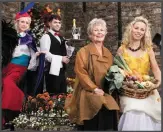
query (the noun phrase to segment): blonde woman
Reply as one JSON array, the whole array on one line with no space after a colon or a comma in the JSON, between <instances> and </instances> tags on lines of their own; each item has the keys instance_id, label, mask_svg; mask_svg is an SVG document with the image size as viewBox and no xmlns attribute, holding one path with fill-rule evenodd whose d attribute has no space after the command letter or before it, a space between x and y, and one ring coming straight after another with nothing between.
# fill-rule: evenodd
<instances>
[{"instance_id":1,"label":"blonde woman","mask_svg":"<svg viewBox=\"0 0 163 132\"><path fill-rule=\"evenodd\" d=\"M121 47L118 49L117 53L122 55L127 63L131 70L136 70L139 74L144 75L148 75L150 70L152 70L154 76L158 81L157 86L158 88L161 83L161 72L156 61L154 52L152 48L150 25L147 19L141 16L137 17L128 25L124 34ZM123 114L121 116L118 128L119 131L124 131L128 130L132 131L132 130L136 131L151 130L155 131L156 130L161 130L161 103L159 94L157 90L154 90L152 95L144 99L138 99L132 98L125 96L120 96L120 103Z\"/></svg>"},{"instance_id":2,"label":"blonde woman","mask_svg":"<svg viewBox=\"0 0 163 132\"><path fill-rule=\"evenodd\" d=\"M3 121L8 122L13 120L19 113L22 107L22 105L24 98L24 92L18 86L20 81L25 73L26 73L27 69L31 70L37 68L36 61L35 62L36 58L39 54L37 51L35 43L33 43L33 39L31 35L26 32L29 30L31 22L31 18L29 14L27 13L17 13L15 19L15 24L16 32L15 30L16 37L18 34L18 42L16 38L13 38L14 34L10 35L7 36L6 40L3 40L4 44L10 43L12 45L8 51L9 52L11 52L10 57L6 59L8 59L8 63L3 67L2 72L2 109ZM12 51L9 50L12 49ZM10 41L13 40L15 41Z\"/></svg>"}]
</instances>

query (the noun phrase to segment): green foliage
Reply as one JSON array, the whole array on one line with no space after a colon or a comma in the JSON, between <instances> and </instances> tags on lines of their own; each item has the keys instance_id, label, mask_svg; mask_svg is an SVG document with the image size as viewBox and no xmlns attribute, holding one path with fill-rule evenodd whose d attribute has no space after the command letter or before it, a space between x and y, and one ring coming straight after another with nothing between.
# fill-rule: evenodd
<instances>
[{"instance_id":1,"label":"green foliage","mask_svg":"<svg viewBox=\"0 0 163 132\"><path fill-rule=\"evenodd\" d=\"M44 4L36 3L33 7L28 13L31 15L32 19L31 25L30 28L31 26L31 31L34 38L37 46L40 46L39 41L39 40L47 30L48 28L48 19L51 14L53 14L53 10L49 8L49 5L48 4ZM48 6L48 10L47 8Z\"/></svg>"},{"instance_id":2,"label":"green foliage","mask_svg":"<svg viewBox=\"0 0 163 132\"><path fill-rule=\"evenodd\" d=\"M39 40L42 36L44 34L45 30L44 31L45 26L43 18L41 15L42 15L42 12L44 8L44 5L40 4L35 4L33 8L31 10L29 14L31 14L32 20L31 24L30 28L31 26L31 31L34 38L37 46L41 45L39 44Z\"/></svg>"},{"instance_id":3,"label":"green foliage","mask_svg":"<svg viewBox=\"0 0 163 132\"><path fill-rule=\"evenodd\" d=\"M119 69L117 65L112 65L106 75L105 78L109 85L107 85L108 89L108 93L111 94L112 94L112 93L115 89L119 89L118 90L122 87L122 83L124 79L124 77L119 71Z\"/></svg>"},{"instance_id":4,"label":"green foliage","mask_svg":"<svg viewBox=\"0 0 163 132\"><path fill-rule=\"evenodd\" d=\"M114 64L118 65L119 67L130 72L132 72L130 68L128 66L124 59L121 55L118 55L114 57Z\"/></svg>"}]
</instances>

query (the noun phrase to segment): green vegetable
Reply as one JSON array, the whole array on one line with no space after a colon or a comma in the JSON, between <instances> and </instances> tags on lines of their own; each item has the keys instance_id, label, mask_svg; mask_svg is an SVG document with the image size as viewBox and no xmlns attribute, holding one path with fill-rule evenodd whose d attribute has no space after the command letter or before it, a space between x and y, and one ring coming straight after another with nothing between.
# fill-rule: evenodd
<instances>
[{"instance_id":1,"label":"green vegetable","mask_svg":"<svg viewBox=\"0 0 163 132\"><path fill-rule=\"evenodd\" d=\"M119 68L117 65L112 65L114 66L111 66L108 72L105 77L105 79L108 83L107 85L108 91L109 95L110 94L116 89L118 89L118 90L122 87L122 83L124 79L124 76L120 73Z\"/></svg>"},{"instance_id":2,"label":"green vegetable","mask_svg":"<svg viewBox=\"0 0 163 132\"><path fill-rule=\"evenodd\" d=\"M122 65L116 57L114 57L114 64L118 65L119 67L125 70L126 69L123 65L123 63Z\"/></svg>"},{"instance_id":3,"label":"green vegetable","mask_svg":"<svg viewBox=\"0 0 163 132\"><path fill-rule=\"evenodd\" d=\"M105 77L105 81L108 82L106 87L108 88L108 92L111 94L116 88L119 91L122 86L122 83L124 79L124 76L120 71L119 67L131 73L132 72L125 61L121 55L118 55L114 57L114 64L116 65L112 65L108 71ZM141 83L139 87L143 87L141 85Z\"/></svg>"},{"instance_id":4,"label":"green vegetable","mask_svg":"<svg viewBox=\"0 0 163 132\"><path fill-rule=\"evenodd\" d=\"M108 77L106 75L105 78L109 83L109 81L113 81L114 80Z\"/></svg>"},{"instance_id":5,"label":"green vegetable","mask_svg":"<svg viewBox=\"0 0 163 132\"><path fill-rule=\"evenodd\" d=\"M139 88L145 88L142 84L137 81L135 81L135 82Z\"/></svg>"},{"instance_id":6,"label":"green vegetable","mask_svg":"<svg viewBox=\"0 0 163 132\"><path fill-rule=\"evenodd\" d=\"M112 67L111 65L109 72L119 72L119 69L117 65L113 65Z\"/></svg>"},{"instance_id":7,"label":"green vegetable","mask_svg":"<svg viewBox=\"0 0 163 132\"><path fill-rule=\"evenodd\" d=\"M116 55L115 57L122 65L123 63L119 55Z\"/></svg>"},{"instance_id":8,"label":"green vegetable","mask_svg":"<svg viewBox=\"0 0 163 132\"><path fill-rule=\"evenodd\" d=\"M115 82L111 82L109 86L109 94L113 94L112 93L116 88L116 87L114 83Z\"/></svg>"},{"instance_id":9,"label":"green vegetable","mask_svg":"<svg viewBox=\"0 0 163 132\"><path fill-rule=\"evenodd\" d=\"M118 55L114 57L114 64L118 65L119 67L131 73L132 73L131 69L130 69L124 59L121 55Z\"/></svg>"},{"instance_id":10,"label":"green vegetable","mask_svg":"<svg viewBox=\"0 0 163 132\"><path fill-rule=\"evenodd\" d=\"M117 89L120 89L122 87L122 83L124 79L124 76L120 73L114 73L114 83Z\"/></svg>"}]
</instances>

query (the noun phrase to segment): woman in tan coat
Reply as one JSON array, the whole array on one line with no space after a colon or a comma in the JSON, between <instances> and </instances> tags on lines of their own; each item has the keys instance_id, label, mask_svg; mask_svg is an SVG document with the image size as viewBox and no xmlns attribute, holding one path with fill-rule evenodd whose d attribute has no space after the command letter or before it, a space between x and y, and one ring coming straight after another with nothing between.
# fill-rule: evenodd
<instances>
[{"instance_id":1,"label":"woman in tan coat","mask_svg":"<svg viewBox=\"0 0 163 132\"><path fill-rule=\"evenodd\" d=\"M104 92L108 91L106 90L102 87L102 86L101 82L107 71L112 64L113 60L113 59L112 55L108 49L104 47L104 40L107 33L107 30L106 23L103 19L99 19L95 18L89 23L87 30L87 32L91 41L89 44L81 48L78 52L76 56L75 69L76 76L78 80L78 82L76 86L75 87L72 99L71 99L70 103L65 103L70 105L64 105L67 107L65 107L70 116L71 120L80 126L79 130L113 130L117 130L117 123L116 110L120 110L118 105L112 96Z\"/></svg>"}]
</instances>

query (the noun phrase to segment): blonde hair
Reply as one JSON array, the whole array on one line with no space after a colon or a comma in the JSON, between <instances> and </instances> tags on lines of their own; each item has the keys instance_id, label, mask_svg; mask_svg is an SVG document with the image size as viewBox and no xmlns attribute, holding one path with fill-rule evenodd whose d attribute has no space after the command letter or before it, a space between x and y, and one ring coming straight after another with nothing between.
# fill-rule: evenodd
<instances>
[{"instance_id":1,"label":"blonde hair","mask_svg":"<svg viewBox=\"0 0 163 132\"><path fill-rule=\"evenodd\" d=\"M148 48L152 47L151 31L150 24L147 19L142 16L138 16L140 17L135 17L135 19L131 22L130 22L126 28L126 29L123 36L122 42L123 46L124 44L127 48L131 42L132 44L132 34L131 36L132 32L131 34L132 30L132 26L137 22L142 22L146 25L146 29L145 33L143 37L140 41L142 51L143 50L144 50Z\"/></svg>"},{"instance_id":2,"label":"blonde hair","mask_svg":"<svg viewBox=\"0 0 163 132\"><path fill-rule=\"evenodd\" d=\"M94 26L99 25L103 26L105 31L106 31L107 34L107 26L105 21L101 18L95 18L91 20L88 25L87 29L87 33L90 39L91 37Z\"/></svg>"},{"instance_id":3,"label":"blonde hair","mask_svg":"<svg viewBox=\"0 0 163 132\"><path fill-rule=\"evenodd\" d=\"M22 17L16 20L15 21L15 28L17 32L18 30L18 21L23 18L27 20L29 23L29 25L28 30L30 27L31 21L31 17Z\"/></svg>"}]
</instances>

